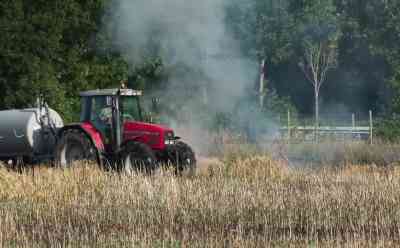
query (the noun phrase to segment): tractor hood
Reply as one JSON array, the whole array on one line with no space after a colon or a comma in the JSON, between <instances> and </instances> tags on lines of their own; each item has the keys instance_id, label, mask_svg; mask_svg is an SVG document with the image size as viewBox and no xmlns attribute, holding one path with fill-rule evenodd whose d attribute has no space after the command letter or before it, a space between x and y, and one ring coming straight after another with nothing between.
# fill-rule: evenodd
<instances>
[{"instance_id":1,"label":"tractor hood","mask_svg":"<svg viewBox=\"0 0 400 248\"><path fill-rule=\"evenodd\" d=\"M132 140L147 144L153 149L160 150L165 149L166 141L175 139L175 135L172 129L164 126L163 125L159 125L141 122L131 121L127 121L124 123L123 138L124 142Z\"/></svg>"},{"instance_id":2,"label":"tractor hood","mask_svg":"<svg viewBox=\"0 0 400 248\"><path fill-rule=\"evenodd\" d=\"M153 132L163 132L161 133L169 132L173 132L173 129L170 128L162 125L146 123L144 122L130 121L126 121L124 124L124 130L127 131L137 130Z\"/></svg>"}]
</instances>

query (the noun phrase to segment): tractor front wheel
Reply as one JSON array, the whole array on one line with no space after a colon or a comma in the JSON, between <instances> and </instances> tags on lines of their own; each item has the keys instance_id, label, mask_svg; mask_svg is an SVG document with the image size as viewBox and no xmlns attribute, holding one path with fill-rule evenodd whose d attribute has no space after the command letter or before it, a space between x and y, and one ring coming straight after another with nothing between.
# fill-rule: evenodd
<instances>
[{"instance_id":1,"label":"tractor front wheel","mask_svg":"<svg viewBox=\"0 0 400 248\"><path fill-rule=\"evenodd\" d=\"M147 174L151 174L155 170L157 169L157 160L155 155L152 149L148 145L138 142L130 142L125 145L120 154L121 171L128 174L132 174L136 172L143 172Z\"/></svg>"},{"instance_id":2,"label":"tractor front wheel","mask_svg":"<svg viewBox=\"0 0 400 248\"><path fill-rule=\"evenodd\" d=\"M79 130L72 129L64 132L56 147L55 157L56 165L65 168L71 167L74 163L82 161L91 162L97 162L97 156L96 149L92 143L89 139L83 132Z\"/></svg>"},{"instance_id":3,"label":"tractor front wheel","mask_svg":"<svg viewBox=\"0 0 400 248\"><path fill-rule=\"evenodd\" d=\"M196 170L197 164L195 154L191 147L185 143L181 141L180 141L175 144L173 151L170 152L170 156L173 164L174 164L176 168L176 172L178 175L182 175L182 173L186 173L189 175L194 175Z\"/></svg>"}]
</instances>

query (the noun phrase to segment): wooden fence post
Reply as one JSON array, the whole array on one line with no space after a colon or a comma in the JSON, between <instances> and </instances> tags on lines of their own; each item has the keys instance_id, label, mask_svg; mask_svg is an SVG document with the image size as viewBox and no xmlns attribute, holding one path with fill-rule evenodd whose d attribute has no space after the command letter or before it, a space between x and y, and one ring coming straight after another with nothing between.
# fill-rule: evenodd
<instances>
[{"instance_id":1,"label":"wooden fence post","mask_svg":"<svg viewBox=\"0 0 400 248\"><path fill-rule=\"evenodd\" d=\"M355 121L355 115L353 112L352 117L352 126L351 139L353 142L354 138L355 124L356 124Z\"/></svg>"},{"instance_id":2,"label":"wooden fence post","mask_svg":"<svg viewBox=\"0 0 400 248\"><path fill-rule=\"evenodd\" d=\"M370 123L370 145L373 145L373 127L374 129L373 122L373 114L371 110L369 111Z\"/></svg>"},{"instance_id":3,"label":"wooden fence post","mask_svg":"<svg viewBox=\"0 0 400 248\"><path fill-rule=\"evenodd\" d=\"M291 113L289 109L287 115L287 119L288 135L288 144L290 144L291 138Z\"/></svg>"}]
</instances>

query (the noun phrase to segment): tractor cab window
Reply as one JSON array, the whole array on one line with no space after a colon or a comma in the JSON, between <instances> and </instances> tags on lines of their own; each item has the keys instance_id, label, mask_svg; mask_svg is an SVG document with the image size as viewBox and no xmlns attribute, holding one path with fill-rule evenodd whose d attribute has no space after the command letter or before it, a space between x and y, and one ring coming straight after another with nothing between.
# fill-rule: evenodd
<instances>
[{"instance_id":1,"label":"tractor cab window","mask_svg":"<svg viewBox=\"0 0 400 248\"><path fill-rule=\"evenodd\" d=\"M111 121L112 109L111 105L112 101L112 98L107 96L94 96L92 97L83 97L81 101L81 104L82 110L80 119L82 123L83 122L89 121L93 123L104 123L104 124Z\"/></svg>"},{"instance_id":2,"label":"tractor cab window","mask_svg":"<svg viewBox=\"0 0 400 248\"><path fill-rule=\"evenodd\" d=\"M122 97L121 96L122 108L122 118L124 122L127 121L142 121L140 107L140 105L138 97L126 96Z\"/></svg>"},{"instance_id":3,"label":"tractor cab window","mask_svg":"<svg viewBox=\"0 0 400 248\"><path fill-rule=\"evenodd\" d=\"M81 100L81 107L82 111L81 112L80 121L83 122L90 121L91 105L91 97L83 97Z\"/></svg>"},{"instance_id":4,"label":"tractor cab window","mask_svg":"<svg viewBox=\"0 0 400 248\"><path fill-rule=\"evenodd\" d=\"M112 96L94 96L89 98L89 106L85 107L89 110L88 116L91 117L88 119L94 126L102 135L104 139L104 144L109 146L111 139L112 113Z\"/></svg>"},{"instance_id":5,"label":"tractor cab window","mask_svg":"<svg viewBox=\"0 0 400 248\"><path fill-rule=\"evenodd\" d=\"M95 96L97 97L92 97L91 112L90 117L91 115L91 121L101 126L102 125L111 125L112 117L112 101L111 97L105 96Z\"/></svg>"}]
</instances>

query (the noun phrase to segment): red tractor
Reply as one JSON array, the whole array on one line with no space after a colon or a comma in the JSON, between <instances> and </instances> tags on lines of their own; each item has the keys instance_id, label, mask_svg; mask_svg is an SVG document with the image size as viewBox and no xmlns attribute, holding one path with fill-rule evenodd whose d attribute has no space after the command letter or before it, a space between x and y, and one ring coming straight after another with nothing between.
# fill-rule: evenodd
<instances>
[{"instance_id":1,"label":"red tractor","mask_svg":"<svg viewBox=\"0 0 400 248\"><path fill-rule=\"evenodd\" d=\"M177 173L187 169L191 170L195 169L196 159L193 150L176 136L173 130L167 127L144 122L140 99L143 92L129 89L107 89L83 92L80 94L82 101L81 122L65 126L58 131L57 144L55 150L55 161L59 166L67 167L77 161L86 160L95 161L103 167L117 169L129 172L136 170L151 172L161 164L168 164L175 165Z\"/></svg>"}]
</instances>

